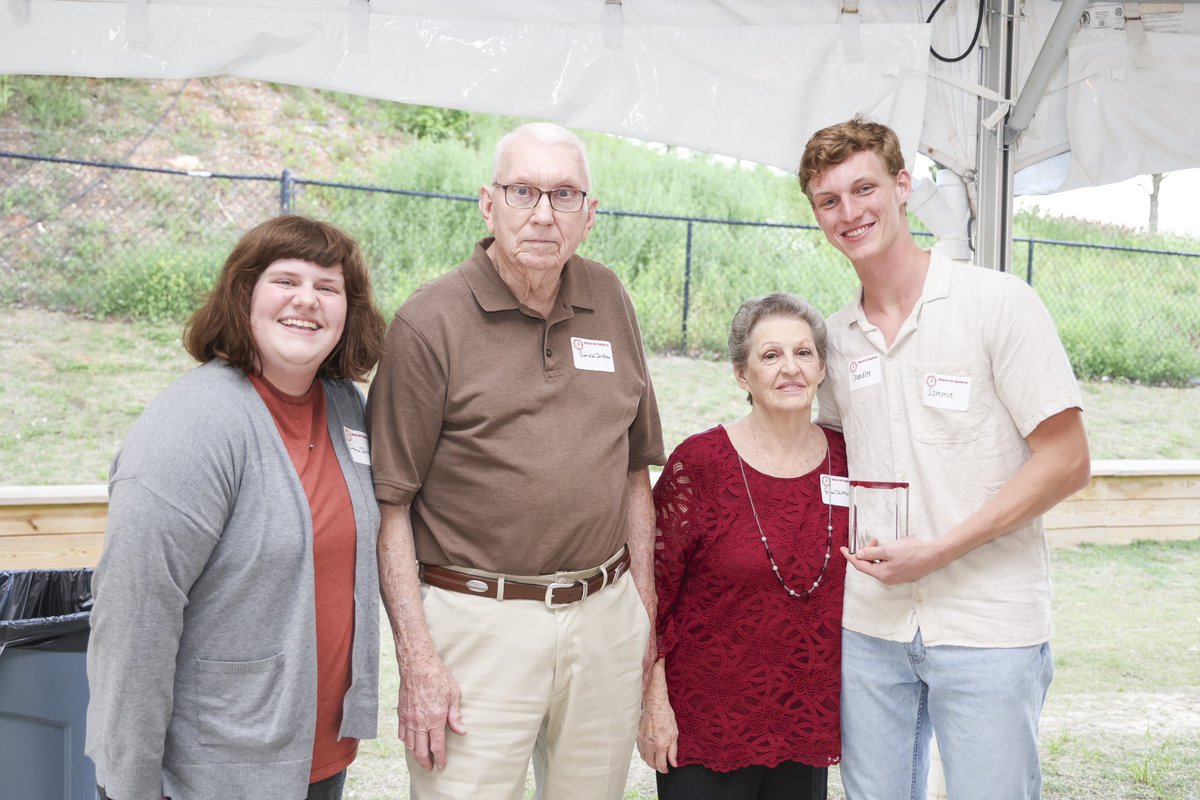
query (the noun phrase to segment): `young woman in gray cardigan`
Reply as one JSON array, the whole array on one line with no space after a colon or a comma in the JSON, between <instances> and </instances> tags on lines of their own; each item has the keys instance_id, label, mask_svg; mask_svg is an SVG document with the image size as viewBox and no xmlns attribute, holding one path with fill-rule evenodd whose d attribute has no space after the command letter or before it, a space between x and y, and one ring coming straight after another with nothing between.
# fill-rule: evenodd
<instances>
[{"instance_id":1,"label":"young woman in gray cardigan","mask_svg":"<svg viewBox=\"0 0 1200 800\"><path fill-rule=\"evenodd\" d=\"M90 694L86 751L96 764L101 797L123 800L242 798L290 800L338 798L358 741L376 734L378 656L376 542L379 517L373 494L361 394L352 381L364 379L380 355L385 324L374 306L367 269L357 243L332 225L289 215L249 230L230 255L208 300L187 324L185 347L203 364L175 382L150 404L131 429L111 467L109 516L103 555L95 571L88 667Z\"/></svg>"}]
</instances>

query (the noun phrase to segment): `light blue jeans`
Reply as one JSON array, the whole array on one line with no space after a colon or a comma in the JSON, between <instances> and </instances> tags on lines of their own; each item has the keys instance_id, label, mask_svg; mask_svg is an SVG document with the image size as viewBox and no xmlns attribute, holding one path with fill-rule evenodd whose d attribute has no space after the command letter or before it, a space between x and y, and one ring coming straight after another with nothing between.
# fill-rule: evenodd
<instances>
[{"instance_id":1,"label":"light blue jeans","mask_svg":"<svg viewBox=\"0 0 1200 800\"><path fill-rule=\"evenodd\" d=\"M926 800L931 734L936 733L950 800L1036 800L1041 797L1041 775L1038 748L1039 715L1054 673L1049 644L1015 648L984 648L953 646L924 646L919 629L912 643L893 642L843 630L841 716L843 749L840 772L847 800Z\"/></svg>"}]
</instances>

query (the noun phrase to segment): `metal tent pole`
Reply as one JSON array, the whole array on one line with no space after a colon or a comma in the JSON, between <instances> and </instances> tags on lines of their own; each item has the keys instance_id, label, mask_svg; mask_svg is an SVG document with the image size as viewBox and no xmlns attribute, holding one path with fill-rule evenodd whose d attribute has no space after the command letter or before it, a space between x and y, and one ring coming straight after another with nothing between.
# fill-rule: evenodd
<instances>
[{"instance_id":1,"label":"metal tent pole","mask_svg":"<svg viewBox=\"0 0 1200 800\"><path fill-rule=\"evenodd\" d=\"M1011 251L1013 171L1011 145L1005 142L1003 123L987 128L982 123L996 108L995 102L981 98L979 102L977 149L977 207L974 264L1007 272L1010 268ZM981 83L1007 99L1014 96L1018 0L987 0L986 18L987 44L981 50Z\"/></svg>"}]
</instances>

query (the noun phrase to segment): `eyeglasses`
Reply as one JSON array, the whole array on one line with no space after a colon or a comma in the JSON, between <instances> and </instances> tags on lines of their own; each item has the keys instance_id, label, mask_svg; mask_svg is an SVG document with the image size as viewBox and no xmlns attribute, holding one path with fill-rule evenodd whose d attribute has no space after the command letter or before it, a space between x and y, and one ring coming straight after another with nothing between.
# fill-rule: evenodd
<instances>
[{"instance_id":1,"label":"eyeglasses","mask_svg":"<svg viewBox=\"0 0 1200 800\"><path fill-rule=\"evenodd\" d=\"M493 186L503 189L506 202L509 206L519 209L531 209L537 206L542 196L546 195L553 210L561 212L576 212L582 209L587 193L571 187L563 186L547 190L523 184L513 184L505 185L494 183Z\"/></svg>"}]
</instances>

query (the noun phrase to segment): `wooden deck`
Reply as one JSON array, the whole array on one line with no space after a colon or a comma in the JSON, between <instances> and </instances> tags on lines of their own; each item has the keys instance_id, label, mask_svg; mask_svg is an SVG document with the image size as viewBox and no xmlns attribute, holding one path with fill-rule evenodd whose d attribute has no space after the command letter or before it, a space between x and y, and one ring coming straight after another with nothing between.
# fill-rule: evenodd
<instances>
[{"instance_id":1,"label":"wooden deck","mask_svg":"<svg viewBox=\"0 0 1200 800\"><path fill-rule=\"evenodd\" d=\"M1176 540L1200 538L1200 461L1095 461L1090 485L1049 512L1045 518L1051 547L1072 546L1080 543L1125 544L1139 539ZM107 510L106 486L98 486L0 487L0 570L95 566L102 548Z\"/></svg>"}]
</instances>

